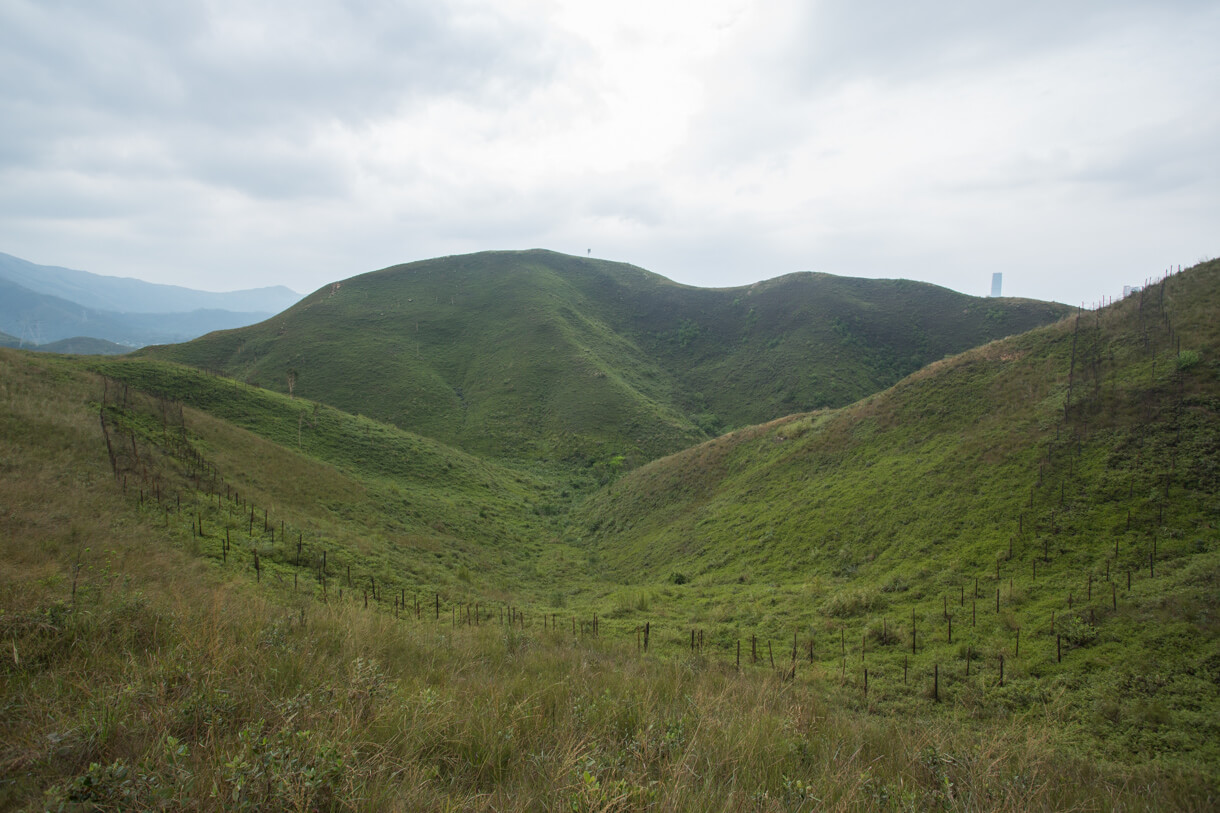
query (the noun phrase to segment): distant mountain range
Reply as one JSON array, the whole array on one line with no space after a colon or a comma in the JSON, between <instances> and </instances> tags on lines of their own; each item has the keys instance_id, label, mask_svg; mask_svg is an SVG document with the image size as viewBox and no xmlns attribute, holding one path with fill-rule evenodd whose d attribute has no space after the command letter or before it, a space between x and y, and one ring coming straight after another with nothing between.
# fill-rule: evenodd
<instances>
[{"instance_id":1,"label":"distant mountain range","mask_svg":"<svg viewBox=\"0 0 1220 813\"><path fill-rule=\"evenodd\" d=\"M94 339L113 344L76 341L71 351L56 348L56 352L115 352L151 344L185 341L219 329L229 329L261 322L299 300L301 296L283 286L222 293L200 291L177 286L150 283L134 279L103 276L65 268L38 265L0 252L0 332L11 335L13 344L0 336L0 343L51 350L51 345L66 340Z\"/></svg>"}]
</instances>

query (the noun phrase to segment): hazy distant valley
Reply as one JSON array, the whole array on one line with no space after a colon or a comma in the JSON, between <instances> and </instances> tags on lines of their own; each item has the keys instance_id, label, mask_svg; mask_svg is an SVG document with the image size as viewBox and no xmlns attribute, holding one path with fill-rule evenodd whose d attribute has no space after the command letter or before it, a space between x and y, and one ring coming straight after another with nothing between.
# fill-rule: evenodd
<instances>
[{"instance_id":1,"label":"hazy distant valley","mask_svg":"<svg viewBox=\"0 0 1220 813\"><path fill-rule=\"evenodd\" d=\"M66 353L114 355L148 344L189 340L218 329L234 328L259 322L299 300L299 295L283 287L214 294L175 286L152 284L129 278L108 277L70 269L37 265L0 252L0 345Z\"/></svg>"}]
</instances>

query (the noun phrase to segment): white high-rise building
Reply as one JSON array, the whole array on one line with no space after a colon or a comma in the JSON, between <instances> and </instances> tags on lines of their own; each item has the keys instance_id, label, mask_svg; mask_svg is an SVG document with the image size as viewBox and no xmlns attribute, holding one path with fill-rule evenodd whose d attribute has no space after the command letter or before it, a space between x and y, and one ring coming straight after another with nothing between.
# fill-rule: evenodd
<instances>
[{"instance_id":1,"label":"white high-rise building","mask_svg":"<svg viewBox=\"0 0 1220 813\"><path fill-rule=\"evenodd\" d=\"M996 272L992 274L991 297L1001 297L1002 283L1002 272Z\"/></svg>"}]
</instances>

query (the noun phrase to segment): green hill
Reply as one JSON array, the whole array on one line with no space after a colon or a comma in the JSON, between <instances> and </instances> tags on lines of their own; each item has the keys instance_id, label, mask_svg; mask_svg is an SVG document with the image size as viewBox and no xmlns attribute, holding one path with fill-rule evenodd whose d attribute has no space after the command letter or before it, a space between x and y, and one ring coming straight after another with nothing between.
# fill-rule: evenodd
<instances>
[{"instance_id":1,"label":"green hill","mask_svg":"<svg viewBox=\"0 0 1220 813\"><path fill-rule=\"evenodd\" d=\"M938 666L945 691L1018 713L1032 712L1035 699L1065 692L1065 719L1093 735L1093 746L1111 758L1172 754L1215 767L1220 764L1220 625L1220 503L1220 326L1220 263L1213 260L1098 312L1089 312L937 362L887 390L843 409L795 415L737 432L649 464L614 483L581 506L568 533L624 586L660 583L674 621L716 629L720 646L749 633L816 641L815 658L832 671L840 659L839 636L848 641L845 671L860 678L862 634L874 682L892 681L900 705L908 667L925 676ZM1007 688L995 688L1001 656L1007 658Z\"/></svg>"},{"instance_id":2,"label":"green hill","mask_svg":"<svg viewBox=\"0 0 1220 813\"><path fill-rule=\"evenodd\" d=\"M122 355L130 352L132 348L101 339L78 336L38 346L37 349L44 352L84 355Z\"/></svg>"},{"instance_id":3,"label":"green hill","mask_svg":"<svg viewBox=\"0 0 1220 813\"><path fill-rule=\"evenodd\" d=\"M682 286L632 266L540 251L487 253L430 260L369 273L327 286L278 316L256 326L213 334L187 344L148 349L145 354L217 371L282 392L290 390L344 410L369 415L475 453L509 458L567 460L611 470L672 452L726 427L769 420L797 410L849 403L942 356L1058 318L1067 310L1055 304L1010 300L982 300L916 282L839 279L828 275L798 274L743 288L711 290Z\"/></svg>"},{"instance_id":4,"label":"green hill","mask_svg":"<svg viewBox=\"0 0 1220 813\"><path fill-rule=\"evenodd\" d=\"M131 348L101 339L96 339L88 337L75 337L39 345L24 343L19 339L6 333L0 332L0 347L24 348L46 352L85 355L117 355L129 353Z\"/></svg>"},{"instance_id":5,"label":"green hill","mask_svg":"<svg viewBox=\"0 0 1220 813\"><path fill-rule=\"evenodd\" d=\"M294 534L312 549L311 562L326 548L333 562L359 563L360 573L395 591L426 586L433 591L479 574L477 593L527 595L542 590L521 573L536 574L540 541L553 535L552 519L569 501L574 491L591 484L566 478L562 489L554 472L510 469L379 422L170 363L124 359L91 361L88 368L105 376L112 394L121 387L128 406L111 408L110 417L139 444L163 449L167 408L170 414L169 427L187 427L188 447L235 490L251 495L259 510L287 524L282 533ZM234 521L221 510L200 508L206 525ZM267 538L259 522L245 544L257 549ZM272 534L264 552L269 563L280 557Z\"/></svg>"}]
</instances>

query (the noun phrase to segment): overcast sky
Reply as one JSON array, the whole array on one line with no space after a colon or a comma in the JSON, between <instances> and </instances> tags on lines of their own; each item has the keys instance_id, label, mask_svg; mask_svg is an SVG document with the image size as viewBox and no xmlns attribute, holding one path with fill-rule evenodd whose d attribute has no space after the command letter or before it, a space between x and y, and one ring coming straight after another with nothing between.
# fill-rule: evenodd
<instances>
[{"instance_id":1,"label":"overcast sky","mask_svg":"<svg viewBox=\"0 0 1220 813\"><path fill-rule=\"evenodd\" d=\"M304 294L330 281L401 262L488 249L541 248L630 262L687 284L734 286L797 271L924 280L983 296L994 271L1004 272L1004 294L1091 303L1153 275L1220 254L1220 5L1216 0L953 2L658 0L461 0L174 0L0 0L0 250L34 262L218 291L283 283Z\"/></svg>"}]
</instances>

